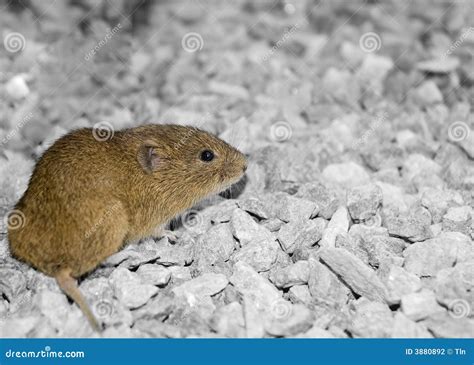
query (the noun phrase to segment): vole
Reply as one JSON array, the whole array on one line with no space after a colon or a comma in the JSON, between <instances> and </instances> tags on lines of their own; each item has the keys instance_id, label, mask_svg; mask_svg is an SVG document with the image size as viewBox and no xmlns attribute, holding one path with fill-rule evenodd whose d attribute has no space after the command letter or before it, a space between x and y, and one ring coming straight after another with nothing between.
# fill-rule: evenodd
<instances>
[{"instance_id":1,"label":"vole","mask_svg":"<svg viewBox=\"0 0 474 365\"><path fill-rule=\"evenodd\" d=\"M78 304L94 329L100 330L99 324L78 288L77 279L95 268L108 257L118 251L128 242L162 234L164 226L173 218L207 196L223 191L239 180L245 172L248 162L243 154L219 138L197 128L174 125L147 125L115 132L110 139L97 138L94 130L86 128L74 131L60 138L44 153L35 166L26 191L14 208L25 217L22 226L9 227L8 235L11 252L14 256L48 275L54 277L64 292Z\"/></svg>"}]
</instances>

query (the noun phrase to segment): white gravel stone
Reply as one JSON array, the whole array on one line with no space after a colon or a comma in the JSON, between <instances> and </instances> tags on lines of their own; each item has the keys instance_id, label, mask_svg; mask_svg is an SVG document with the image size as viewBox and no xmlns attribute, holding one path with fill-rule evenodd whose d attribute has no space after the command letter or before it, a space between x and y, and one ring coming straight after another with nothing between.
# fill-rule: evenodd
<instances>
[{"instance_id":1,"label":"white gravel stone","mask_svg":"<svg viewBox=\"0 0 474 365\"><path fill-rule=\"evenodd\" d=\"M292 336L306 331L313 326L314 315L308 308L301 304L292 304L284 300L280 300L273 305L271 313L267 318L264 325L267 333L273 336L284 337Z\"/></svg>"},{"instance_id":2,"label":"white gravel stone","mask_svg":"<svg viewBox=\"0 0 474 365\"><path fill-rule=\"evenodd\" d=\"M333 164L329 165L322 171L322 175L328 182L335 183L347 188L353 187L361 185L368 183L370 178L368 174L363 167L359 165L354 162L346 162L348 163Z\"/></svg>"},{"instance_id":3,"label":"white gravel stone","mask_svg":"<svg viewBox=\"0 0 474 365\"><path fill-rule=\"evenodd\" d=\"M236 247L236 244L232 234L230 224L225 223L223 224L218 224L213 226L205 233L200 236L195 248L195 260L199 267L206 267L220 262L224 262L228 260Z\"/></svg>"},{"instance_id":4,"label":"white gravel stone","mask_svg":"<svg viewBox=\"0 0 474 365\"><path fill-rule=\"evenodd\" d=\"M243 313L243 309L240 303L236 302L233 302L228 304L217 309L213 315L210 321L210 325L212 329L222 336L233 338L238 338L245 337L246 334L245 329L245 321Z\"/></svg>"},{"instance_id":5,"label":"white gravel stone","mask_svg":"<svg viewBox=\"0 0 474 365\"><path fill-rule=\"evenodd\" d=\"M351 323L349 329L353 336L358 337L378 337L376 338L390 337L390 332L393 326L393 317L390 308L384 303L370 301L366 298L363 297L352 304L355 312L351 319Z\"/></svg>"},{"instance_id":6,"label":"white gravel stone","mask_svg":"<svg viewBox=\"0 0 474 365\"><path fill-rule=\"evenodd\" d=\"M312 298L311 294L307 285L293 285L289 290L289 296L290 300L294 303L302 303L306 305L310 304L312 300Z\"/></svg>"},{"instance_id":7,"label":"white gravel stone","mask_svg":"<svg viewBox=\"0 0 474 365\"><path fill-rule=\"evenodd\" d=\"M335 190L331 186L327 186L319 182L307 183L301 186L295 196L300 197L313 201L317 203L319 207L319 211L318 215L326 219L330 219L340 204L338 196Z\"/></svg>"},{"instance_id":8,"label":"white gravel stone","mask_svg":"<svg viewBox=\"0 0 474 365\"><path fill-rule=\"evenodd\" d=\"M22 99L26 97L30 94L30 90L27 84L25 79L25 75L19 74L11 78L7 83L5 87L6 91L10 97L16 100Z\"/></svg>"},{"instance_id":9,"label":"white gravel stone","mask_svg":"<svg viewBox=\"0 0 474 365\"><path fill-rule=\"evenodd\" d=\"M387 289L387 297L391 303L399 303L401 299L404 295L410 294L418 291L421 289L422 285L420 278L414 274L411 273L396 265L391 265L387 273L382 279Z\"/></svg>"},{"instance_id":10,"label":"white gravel stone","mask_svg":"<svg viewBox=\"0 0 474 365\"><path fill-rule=\"evenodd\" d=\"M338 235L343 235L347 233L349 228L349 214L347 208L344 206L340 206L333 215L327 226L324 230L319 245L322 247L334 248L335 246L336 239Z\"/></svg>"},{"instance_id":11,"label":"white gravel stone","mask_svg":"<svg viewBox=\"0 0 474 365\"><path fill-rule=\"evenodd\" d=\"M386 300L386 289L384 285L373 270L367 266L358 258L346 250L341 248L328 248L322 250L320 254L321 260L331 268L335 273L341 277L344 281L353 291L374 301L378 301L382 302Z\"/></svg>"},{"instance_id":12,"label":"white gravel stone","mask_svg":"<svg viewBox=\"0 0 474 365\"><path fill-rule=\"evenodd\" d=\"M274 240L273 236L269 230L264 227L260 225L246 212L241 209L235 209L232 214L231 222L231 226L233 235L237 238L242 246L244 246L251 242L269 241Z\"/></svg>"},{"instance_id":13,"label":"white gravel stone","mask_svg":"<svg viewBox=\"0 0 474 365\"><path fill-rule=\"evenodd\" d=\"M437 303L435 295L433 291L426 289L421 291L416 293L407 294L401 297L401 309L404 314L409 318L416 321L426 318L434 314L440 313L446 310Z\"/></svg>"},{"instance_id":14,"label":"white gravel stone","mask_svg":"<svg viewBox=\"0 0 474 365\"><path fill-rule=\"evenodd\" d=\"M229 282L225 275L220 274L206 273L201 275L174 288L173 291L176 295L193 296L211 296L223 291Z\"/></svg>"},{"instance_id":15,"label":"white gravel stone","mask_svg":"<svg viewBox=\"0 0 474 365\"><path fill-rule=\"evenodd\" d=\"M452 267L454 263L474 260L474 254L472 244L472 240L467 236L457 232L445 232L434 238L421 242L417 242L408 247L404 252L405 261L404 266L406 270L419 276L435 276L439 270Z\"/></svg>"},{"instance_id":16,"label":"white gravel stone","mask_svg":"<svg viewBox=\"0 0 474 365\"><path fill-rule=\"evenodd\" d=\"M110 282L114 289L116 297L128 308L137 308L142 306L148 302L148 300L158 292L158 288L156 286L149 284L143 284L139 275L124 268L118 268L113 271L109 278Z\"/></svg>"},{"instance_id":17,"label":"white gravel stone","mask_svg":"<svg viewBox=\"0 0 474 365\"><path fill-rule=\"evenodd\" d=\"M308 261L297 261L296 263L286 267L273 271L270 275L270 279L276 287L281 288L288 288L296 285L307 284L309 277L310 266Z\"/></svg>"},{"instance_id":18,"label":"white gravel stone","mask_svg":"<svg viewBox=\"0 0 474 365\"><path fill-rule=\"evenodd\" d=\"M171 277L171 271L164 267L159 265L150 264L146 264L139 267L136 272L140 276L143 283L148 284L159 286L165 286L169 281Z\"/></svg>"},{"instance_id":19,"label":"white gravel stone","mask_svg":"<svg viewBox=\"0 0 474 365\"><path fill-rule=\"evenodd\" d=\"M377 185L371 184L361 186L350 189L347 193L346 201L349 212L352 218L356 220L363 221L375 215L378 208L382 203L383 198L382 191Z\"/></svg>"},{"instance_id":20,"label":"white gravel stone","mask_svg":"<svg viewBox=\"0 0 474 365\"><path fill-rule=\"evenodd\" d=\"M245 296L252 301L258 310L269 310L274 302L281 298L280 292L265 278L257 273L251 266L244 262L240 261L234 265L234 272L229 281L234 285L238 292Z\"/></svg>"},{"instance_id":21,"label":"white gravel stone","mask_svg":"<svg viewBox=\"0 0 474 365\"><path fill-rule=\"evenodd\" d=\"M427 329L423 324L415 322L402 313L397 311L394 316L393 327L391 330L391 336L389 337L396 338L432 338L433 336Z\"/></svg>"},{"instance_id":22,"label":"white gravel stone","mask_svg":"<svg viewBox=\"0 0 474 365\"><path fill-rule=\"evenodd\" d=\"M474 213L473 209L469 206L462 206L460 207L452 207L448 209L447 213L443 216L443 220L442 225L444 231L454 231L463 233L467 235L474 233L474 229L473 220Z\"/></svg>"}]
</instances>

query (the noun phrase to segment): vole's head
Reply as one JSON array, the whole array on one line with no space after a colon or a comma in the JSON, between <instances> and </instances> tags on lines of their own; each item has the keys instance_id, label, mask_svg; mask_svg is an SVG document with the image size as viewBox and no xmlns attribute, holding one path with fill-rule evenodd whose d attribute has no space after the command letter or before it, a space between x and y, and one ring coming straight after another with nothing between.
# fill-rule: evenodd
<instances>
[{"instance_id":1,"label":"vole's head","mask_svg":"<svg viewBox=\"0 0 474 365\"><path fill-rule=\"evenodd\" d=\"M152 178L172 184L174 191L187 190L198 199L224 190L239 180L243 175L247 167L247 161L244 155L226 142L211 134L193 127L189 127L170 125L164 125L156 129L155 133L142 142L138 150L137 159L144 172Z\"/></svg>"}]
</instances>

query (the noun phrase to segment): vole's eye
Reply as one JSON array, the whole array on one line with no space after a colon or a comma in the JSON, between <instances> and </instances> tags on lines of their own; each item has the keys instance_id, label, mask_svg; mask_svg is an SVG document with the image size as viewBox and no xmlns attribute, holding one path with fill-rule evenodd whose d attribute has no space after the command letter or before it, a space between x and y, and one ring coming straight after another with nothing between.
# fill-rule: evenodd
<instances>
[{"instance_id":1,"label":"vole's eye","mask_svg":"<svg viewBox=\"0 0 474 365\"><path fill-rule=\"evenodd\" d=\"M213 160L214 158L214 153L212 151L208 150L205 150L201 152L200 159L205 162L209 162Z\"/></svg>"}]
</instances>

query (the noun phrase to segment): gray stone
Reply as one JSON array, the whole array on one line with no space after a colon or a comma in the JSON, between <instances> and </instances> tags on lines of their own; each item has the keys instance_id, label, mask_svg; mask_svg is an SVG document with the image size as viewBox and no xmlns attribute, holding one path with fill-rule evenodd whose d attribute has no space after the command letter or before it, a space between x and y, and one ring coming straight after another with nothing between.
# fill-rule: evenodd
<instances>
[{"instance_id":1,"label":"gray stone","mask_svg":"<svg viewBox=\"0 0 474 365\"><path fill-rule=\"evenodd\" d=\"M343 247L358 257L364 262L374 267L379 267L385 264L400 262L400 266L403 260L402 253L407 244L403 240L393 237L388 236L388 232L385 228L375 227L368 227L364 225L353 225L349 232L349 234L353 241L342 245L343 241L338 241L337 247Z\"/></svg>"},{"instance_id":2,"label":"gray stone","mask_svg":"<svg viewBox=\"0 0 474 365\"><path fill-rule=\"evenodd\" d=\"M155 245L158 256L155 263L161 264L166 266L173 265L178 265L183 266L191 263L194 259L194 246L192 242L189 242L180 240L175 244L170 244L167 238L165 238L158 241Z\"/></svg>"},{"instance_id":3,"label":"gray stone","mask_svg":"<svg viewBox=\"0 0 474 365\"><path fill-rule=\"evenodd\" d=\"M312 201L316 202L320 209L318 214L322 217L326 219L330 219L340 204L336 191L330 187L326 186L318 181L313 183L307 183L301 186L295 196L303 198Z\"/></svg>"},{"instance_id":4,"label":"gray stone","mask_svg":"<svg viewBox=\"0 0 474 365\"><path fill-rule=\"evenodd\" d=\"M261 240L249 243L244 246L240 249L235 252L232 256L232 261L236 262L241 261L248 263L250 265L256 270L260 272L263 271L268 271L271 267L276 261L280 248L278 244L273 238L269 240Z\"/></svg>"},{"instance_id":5,"label":"gray stone","mask_svg":"<svg viewBox=\"0 0 474 365\"><path fill-rule=\"evenodd\" d=\"M274 195L274 211L276 216L281 220L285 222L301 222L310 219L311 217L315 217L319 210L317 203L306 199L300 198L295 197L284 193L279 193Z\"/></svg>"},{"instance_id":6,"label":"gray stone","mask_svg":"<svg viewBox=\"0 0 474 365\"><path fill-rule=\"evenodd\" d=\"M11 302L15 301L17 297L25 291L27 282L25 275L21 271L14 268L2 267L0 270L0 294L3 294Z\"/></svg>"},{"instance_id":7,"label":"gray stone","mask_svg":"<svg viewBox=\"0 0 474 365\"><path fill-rule=\"evenodd\" d=\"M454 206L458 206L463 204L463 200L461 195L457 192L452 190L446 190L444 191L432 188L424 188L422 192L421 199L421 204L429 210L431 214L434 223L438 223L442 221L443 217L446 213L449 208Z\"/></svg>"},{"instance_id":8,"label":"gray stone","mask_svg":"<svg viewBox=\"0 0 474 365\"><path fill-rule=\"evenodd\" d=\"M465 307L464 314L468 315L474 312L474 299L472 293L474 290L474 261L457 263L454 267L440 270L437 274L434 286L437 301L454 313L453 309L461 310L460 316L462 316L463 306Z\"/></svg>"},{"instance_id":9,"label":"gray stone","mask_svg":"<svg viewBox=\"0 0 474 365\"><path fill-rule=\"evenodd\" d=\"M281 299L276 302L273 305L270 312L270 316L267 316L264 326L267 333L273 336L283 337L292 336L302 332L305 332L312 327L314 319L313 313L305 306L301 304L292 304Z\"/></svg>"},{"instance_id":10,"label":"gray stone","mask_svg":"<svg viewBox=\"0 0 474 365\"><path fill-rule=\"evenodd\" d=\"M443 98L442 94L434 81L429 80L424 82L419 86L415 89L413 94L416 101L420 106L428 106L432 104L443 102Z\"/></svg>"},{"instance_id":11,"label":"gray stone","mask_svg":"<svg viewBox=\"0 0 474 365\"><path fill-rule=\"evenodd\" d=\"M246 336L245 327L245 322L243 314L243 309L241 305L237 302L233 302L228 304L217 309L214 313L210 320L210 324L211 328L215 331L221 336L233 338L241 338Z\"/></svg>"},{"instance_id":12,"label":"gray stone","mask_svg":"<svg viewBox=\"0 0 474 365\"><path fill-rule=\"evenodd\" d=\"M235 249L236 244L232 234L230 224L224 224L213 225L208 231L199 237L195 250L195 260L199 268L200 267L206 267L220 262L224 262L228 260Z\"/></svg>"},{"instance_id":13,"label":"gray stone","mask_svg":"<svg viewBox=\"0 0 474 365\"><path fill-rule=\"evenodd\" d=\"M390 209L399 212L407 212L409 208L409 205L406 200L407 197L403 189L390 183L386 183L378 181L376 184L378 186L382 189L383 199L383 207L386 209Z\"/></svg>"},{"instance_id":14,"label":"gray stone","mask_svg":"<svg viewBox=\"0 0 474 365\"><path fill-rule=\"evenodd\" d=\"M207 232L213 222L215 224L230 222L232 215L233 211L238 208L237 201L230 199L226 199L221 202L217 204L208 207L200 212L202 222L203 221L208 222L208 224L202 224L203 228L202 233Z\"/></svg>"},{"instance_id":15,"label":"gray stone","mask_svg":"<svg viewBox=\"0 0 474 365\"><path fill-rule=\"evenodd\" d=\"M259 310L268 310L275 301L281 298L280 292L264 277L258 274L259 273L247 263L240 261L234 265L234 272L230 279L230 281L240 294L247 296L248 299L254 303L255 307Z\"/></svg>"},{"instance_id":16,"label":"gray stone","mask_svg":"<svg viewBox=\"0 0 474 365\"><path fill-rule=\"evenodd\" d=\"M265 333L264 324L264 316L261 308L258 307L258 302L256 302L253 293L247 294L242 294L243 298L242 299L245 322L246 337L251 338L260 338L264 337Z\"/></svg>"},{"instance_id":17,"label":"gray stone","mask_svg":"<svg viewBox=\"0 0 474 365\"><path fill-rule=\"evenodd\" d=\"M342 235L347 234L349 227L349 220L350 220L348 211L345 206L340 206L333 215L327 226L324 230L319 245L322 247L332 248L335 247L336 239L338 235Z\"/></svg>"},{"instance_id":18,"label":"gray stone","mask_svg":"<svg viewBox=\"0 0 474 365\"><path fill-rule=\"evenodd\" d=\"M62 329L70 312L70 305L66 296L67 295L46 290L44 290L36 294L34 299L36 303L40 310L41 314L45 316L50 322L53 327L58 330Z\"/></svg>"},{"instance_id":19,"label":"gray stone","mask_svg":"<svg viewBox=\"0 0 474 365\"><path fill-rule=\"evenodd\" d=\"M385 275L381 278L387 289L387 298L390 303L399 303L401 299L404 295L410 294L416 292L420 290L422 286L420 278L414 274L411 273L396 265L390 265Z\"/></svg>"},{"instance_id":20,"label":"gray stone","mask_svg":"<svg viewBox=\"0 0 474 365\"><path fill-rule=\"evenodd\" d=\"M417 207L410 210L408 214L401 214L398 216L389 216L385 217L384 221L390 235L405 238L413 242L422 241L432 237L430 228L431 222L431 216L428 210L422 207Z\"/></svg>"},{"instance_id":21,"label":"gray stone","mask_svg":"<svg viewBox=\"0 0 474 365\"><path fill-rule=\"evenodd\" d=\"M472 338L474 335L474 320L469 318L455 318L447 312L439 313L431 316L422 322L435 337L446 338Z\"/></svg>"},{"instance_id":22,"label":"gray stone","mask_svg":"<svg viewBox=\"0 0 474 365\"><path fill-rule=\"evenodd\" d=\"M274 271L270 273L269 279L273 282L276 287L281 288L288 288L296 285L307 284L309 277L310 266L308 261L297 261L296 263L291 265Z\"/></svg>"},{"instance_id":23,"label":"gray stone","mask_svg":"<svg viewBox=\"0 0 474 365\"><path fill-rule=\"evenodd\" d=\"M311 303L312 299L312 298L311 294L307 285L293 285L289 290L289 296L290 300L294 303L301 303L307 305Z\"/></svg>"},{"instance_id":24,"label":"gray stone","mask_svg":"<svg viewBox=\"0 0 474 365\"><path fill-rule=\"evenodd\" d=\"M36 327L40 321L40 317L36 315L30 315L25 317L17 318L8 318L0 322L0 338L22 338L29 337Z\"/></svg>"},{"instance_id":25,"label":"gray stone","mask_svg":"<svg viewBox=\"0 0 474 365\"><path fill-rule=\"evenodd\" d=\"M179 283L185 281L191 280L192 279L191 272L189 267L177 266L171 266L167 269L171 272L171 277L173 281L174 284Z\"/></svg>"},{"instance_id":26,"label":"gray stone","mask_svg":"<svg viewBox=\"0 0 474 365\"><path fill-rule=\"evenodd\" d=\"M347 207L352 218L357 221L364 221L375 215L378 208L382 203L383 198L382 191L377 185L371 184L353 188L348 191L346 201L347 203Z\"/></svg>"},{"instance_id":27,"label":"gray stone","mask_svg":"<svg viewBox=\"0 0 474 365\"><path fill-rule=\"evenodd\" d=\"M254 198L248 198L237 203L238 205L241 209L258 217L261 219L268 219L270 215L264 203L259 200L260 199Z\"/></svg>"},{"instance_id":28,"label":"gray stone","mask_svg":"<svg viewBox=\"0 0 474 365\"><path fill-rule=\"evenodd\" d=\"M164 267L159 265L150 264L141 265L137 270L137 274L141 277L141 281L146 284L149 284L159 286L164 286L168 283L171 278L171 273L168 269Z\"/></svg>"},{"instance_id":29,"label":"gray stone","mask_svg":"<svg viewBox=\"0 0 474 365\"><path fill-rule=\"evenodd\" d=\"M452 57L443 57L439 58L431 59L419 62L415 65L417 69L426 73L449 73L456 70L460 63L458 58Z\"/></svg>"},{"instance_id":30,"label":"gray stone","mask_svg":"<svg viewBox=\"0 0 474 365\"><path fill-rule=\"evenodd\" d=\"M325 303L330 306L336 308L341 308L346 302L351 293L349 288L346 287L330 269L318 261L312 259L309 260L310 266L310 274L308 280L308 287L312 297L319 302Z\"/></svg>"},{"instance_id":31,"label":"gray stone","mask_svg":"<svg viewBox=\"0 0 474 365\"><path fill-rule=\"evenodd\" d=\"M122 250L109 257L104 263L105 266L119 266L126 268L134 268L144 263L152 261L159 257L158 247L163 241L167 241L166 237L157 243L152 239L148 239L147 241L136 244L131 244L126 247Z\"/></svg>"},{"instance_id":32,"label":"gray stone","mask_svg":"<svg viewBox=\"0 0 474 365\"><path fill-rule=\"evenodd\" d=\"M261 225L267 229L271 232L275 232L279 231L281 227L285 224L284 222L277 218L270 218L270 219L263 221Z\"/></svg>"},{"instance_id":33,"label":"gray stone","mask_svg":"<svg viewBox=\"0 0 474 365\"><path fill-rule=\"evenodd\" d=\"M402 174L408 181L412 181L415 177L420 175L432 177L441 173L442 167L437 163L421 154L415 153L408 156L408 157L404 162L402 170Z\"/></svg>"},{"instance_id":34,"label":"gray stone","mask_svg":"<svg viewBox=\"0 0 474 365\"><path fill-rule=\"evenodd\" d=\"M146 305L140 308L133 311L133 317L135 322L140 319L152 320L157 320L161 322L167 319L174 311L178 310L183 303L184 298L180 298L168 293L160 293L154 297L149 300Z\"/></svg>"},{"instance_id":35,"label":"gray stone","mask_svg":"<svg viewBox=\"0 0 474 365\"><path fill-rule=\"evenodd\" d=\"M386 297L386 288L373 270L367 266L358 258L346 250L341 248L328 248L321 251L320 256L321 260L331 268L353 291L374 301L385 301Z\"/></svg>"},{"instance_id":36,"label":"gray stone","mask_svg":"<svg viewBox=\"0 0 474 365\"><path fill-rule=\"evenodd\" d=\"M177 296L182 295L186 297L195 296L211 296L223 291L229 282L225 275L220 274L206 273L201 275L176 287L172 290Z\"/></svg>"},{"instance_id":37,"label":"gray stone","mask_svg":"<svg viewBox=\"0 0 474 365\"><path fill-rule=\"evenodd\" d=\"M301 248L310 247L317 243L322 238L323 231L326 226L326 221L320 218L310 220L301 222L301 221L290 222L282 226L278 234L278 239L284 250L289 253L293 253L296 248Z\"/></svg>"},{"instance_id":38,"label":"gray stone","mask_svg":"<svg viewBox=\"0 0 474 365\"><path fill-rule=\"evenodd\" d=\"M390 337L395 338L432 338L432 335L422 323L418 323L410 319L401 312L396 312L394 316L393 327L392 326Z\"/></svg>"},{"instance_id":39,"label":"gray stone","mask_svg":"<svg viewBox=\"0 0 474 365\"><path fill-rule=\"evenodd\" d=\"M251 242L269 241L274 240L273 236L270 231L266 228L260 225L246 212L240 209L235 209L232 214L231 223L232 232L235 237L239 240L241 246L244 246Z\"/></svg>"},{"instance_id":40,"label":"gray stone","mask_svg":"<svg viewBox=\"0 0 474 365\"><path fill-rule=\"evenodd\" d=\"M301 333L294 337L299 338L336 338L333 334L326 330L319 327L314 326L306 332L305 333Z\"/></svg>"},{"instance_id":41,"label":"gray stone","mask_svg":"<svg viewBox=\"0 0 474 365\"><path fill-rule=\"evenodd\" d=\"M143 284L139 275L124 268L118 268L113 271L109 278L111 284L114 289L116 296L121 303L128 308L136 308L140 307L148 302L148 300L158 292L158 288L153 285L147 284Z\"/></svg>"},{"instance_id":42,"label":"gray stone","mask_svg":"<svg viewBox=\"0 0 474 365\"><path fill-rule=\"evenodd\" d=\"M408 271L420 276L435 276L439 270L452 267L456 263L470 261L474 259L474 253L472 249L472 242L469 237L457 232L445 232L434 238L421 242L417 242L408 247L404 252L405 259L404 268Z\"/></svg>"},{"instance_id":43,"label":"gray stone","mask_svg":"<svg viewBox=\"0 0 474 365\"><path fill-rule=\"evenodd\" d=\"M465 138L455 142L466 152L470 159L474 159L474 130L470 129L467 129Z\"/></svg>"},{"instance_id":44,"label":"gray stone","mask_svg":"<svg viewBox=\"0 0 474 365\"><path fill-rule=\"evenodd\" d=\"M348 162L346 163L332 164L325 167L322 174L326 181L337 184L345 188L349 188L361 185L368 183L370 178L368 174L363 167L359 165L354 162Z\"/></svg>"},{"instance_id":45,"label":"gray stone","mask_svg":"<svg viewBox=\"0 0 474 365\"><path fill-rule=\"evenodd\" d=\"M453 231L460 232L464 234L469 235L473 232L474 234L473 217L474 213L472 208L468 206L463 206L459 207L453 207L449 208L443 218L442 226L444 231Z\"/></svg>"},{"instance_id":46,"label":"gray stone","mask_svg":"<svg viewBox=\"0 0 474 365\"><path fill-rule=\"evenodd\" d=\"M393 322L394 322L390 308L384 303L370 301L366 298L363 297L352 303L354 311L349 329L354 337L372 337L381 338L390 337L390 332L393 326Z\"/></svg>"},{"instance_id":47,"label":"gray stone","mask_svg":"<svg viewBox=\"0 0 474 365\"><path fill-rule=\"evenodd\" d=\"M404 314L409 318L416 321L426 318L434 314L446 311L437 303L435 295L433 291L427 289L423 289L422 291L415 293L407 294L401 297L401 309Z\"/></svg>"},{"instance_id":48,"label":"gray stone","mask_svg":"<svg viewBox=\"0 0 474 365\"><path fill-rule=\"evenodd\" d=\"M125 306L125 304L115 298L115 291L109 280L104 277L99 277L97 278L88 278L81 283L80 288L86 299L97 320L106 325L106 327L111 326L116 326L122 324L129 326L133 323L133 318L129 308Z\"/></svg>"}]
</instances>

